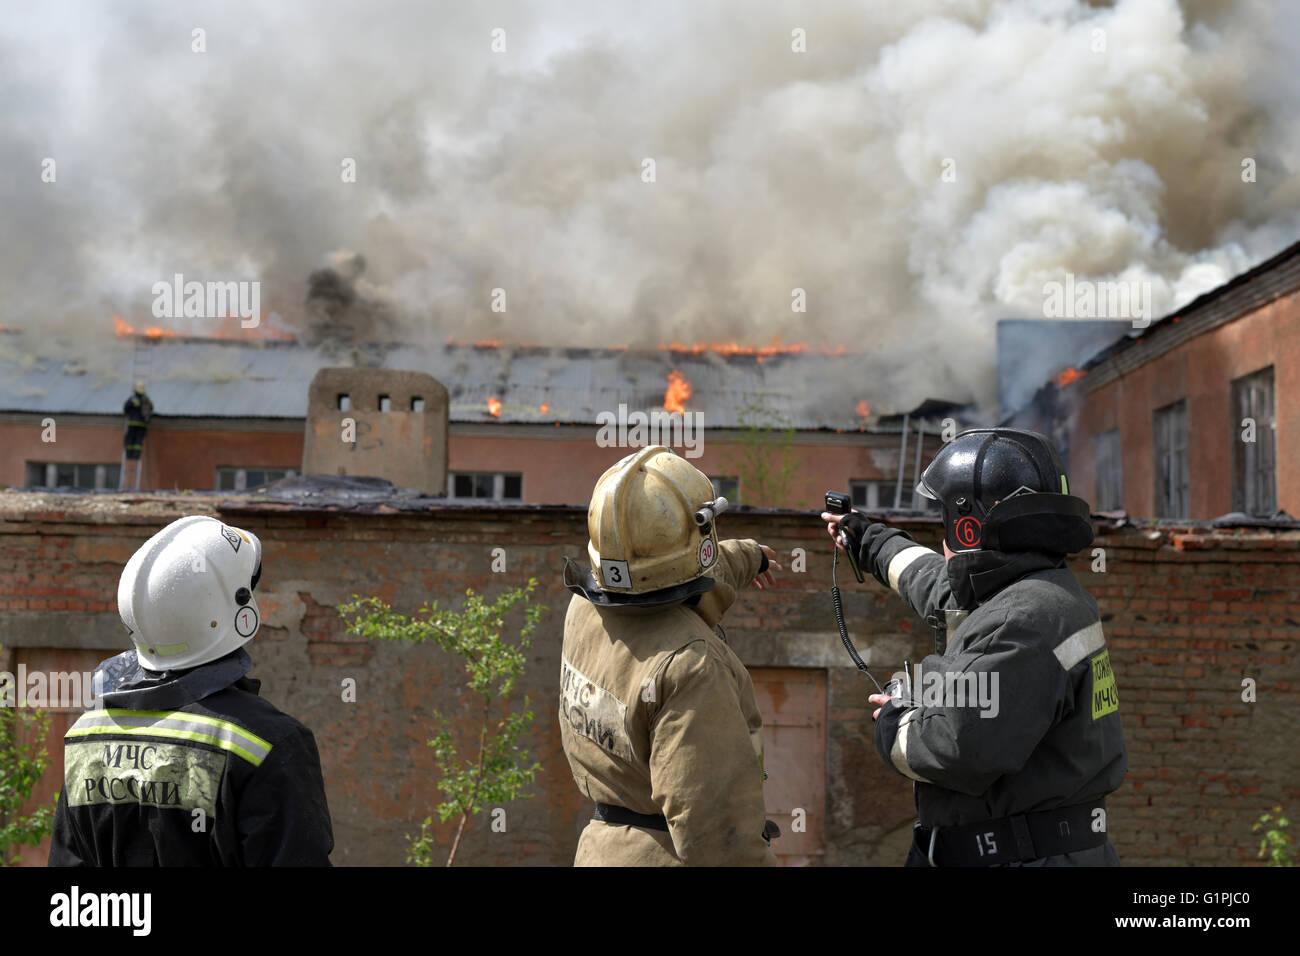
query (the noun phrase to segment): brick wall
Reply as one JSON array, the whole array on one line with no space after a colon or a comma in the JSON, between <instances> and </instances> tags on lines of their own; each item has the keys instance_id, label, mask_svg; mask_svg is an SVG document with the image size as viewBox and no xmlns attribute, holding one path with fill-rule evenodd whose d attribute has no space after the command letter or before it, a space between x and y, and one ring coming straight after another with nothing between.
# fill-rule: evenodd
<instances>
[{"instance_id":1,"label":"brick wall","mask_svg":"<svg viewBox=\"0 0 1300 956\"><path fill-rule=\"evenodd\" d=\"M618 457L596 443L595 425L451 424L447 468L453 472L498 472L523 474L522 501L532 504L585 504L596 480ZM304 442L303 419L239 421L174 418L156 414L146 442L142 490L212 490L218 467L302 469ZM0 413L0 445L9 452L0 462L0 486L25 486L27 461L118 464L122 453L123 428L120 417L31 413ZM787 502L816 501L827 487L847 488L852 480L889 481L898 474L900 436L859 432L799 432L793 443L794 473L781 489ZM715 430L704 436L691 463L712 477L742 477L741 500L751 504L781 506L783 501L763 501L752 480L754 449L738 440L735 432ZM916 434L910 433L903 469L906 488L916 472ZM937 434L925 435L920 468L927 466L940 445ZM57 422L57 442L42 442L43 422L50 417ZM768 464L776 468L782 460L774 453ZM362 434L361 449L374 440ZM332 467L320 470L332 474L338 470Z\"/></svg>"},{"instance_id":2,"label":"brick wall","mask_svg":"<svg viewBox=\"0 0 1300 956\"><path fill-rule=\"evenodd\" d=\"M1242 434L1241 418L1231 404L1232 381L1271 366L1274 374L1277 507L1290 513L1300 512L1300 396L1294 387L1300 367L1300 293L1290 294L1224 325L1193 338L1112 381L1095 388L1087 376L1072 387L1082 396L1078 414L1071 419L1070 476L1078 494L1096 502L1095 437L1112 429L1121 429L1123 508L1134 515L1155 515L1156 474L1153 415L1157 409L1183 399L1187 401L1189 496L1189 517L1206 520L1233 511L1233 459Z\"/></svg>"},{"instance_id":3,"label":"brick wall","mask_svg":"<svg viewBox=\"0 0 1300 956\"><path fill-rule=\"evenodd\" d=\"M113 601L121 564L150 533L183 513L212 513L263 537L265 572L257 593L265 624L251 648L265 696L312 727L321 749L341 864L401 864L406 841L437 800L427 739L431 712L458 713L460 676L434 648L371 643L346 635L333 608L355 592L378 595L409 611L430 598L452 599L469 586L492 593L536 575L550 610L534 638L522 690L538 702L533 741L542 768L531 798L508 807L506 833L490 833L484 817L467 834L459 859L478 864L567 864L589 811L572 782L560 746L553 708L566 593L556 584L563 555L580 556L586 541L583 509L441 508L418 514L367 515L274 510L242 500L179 496L87 497L0 492L0 638L11 660L15 648L102 648L106 657L124 644ZM1203 529L1121 530L1102 535L1107 570L1095 573L1086 554L1075 569L1103 607L1131 757L1128 782L1112 799L1111 833L1127 864L1243 863L1254 859L1250 824L1263 807L1300 798L1300 687L1296 646L1300 627L1300 532L1210 533ZM872 744L867 681L852 669L839 646L828 596L830 554L814 518L786 513L738 513L723 517L724 535L756 538L774 546L788 567L793 548L806 549L806 570L783 573L774 592L746 591L724 622L729 640L750 667L814 667L828 670L825 861L830 864L897 864L905 853L913 813L910 783L882 766ZM883 587L846 587L849 628L881 677L908 659L920 660L933 638ZM340 683L349 676L357 681L357 703L343 703ZM491 551L506 548L507 573L491 573ZM1243 676L1257 681L1257 703L1241 701ZM935 544L935 524L909 526L924 543ZM444 851L453 825L437 830ZM44 790L58 789L51 773Z\"/></svg>"}]
</instances>

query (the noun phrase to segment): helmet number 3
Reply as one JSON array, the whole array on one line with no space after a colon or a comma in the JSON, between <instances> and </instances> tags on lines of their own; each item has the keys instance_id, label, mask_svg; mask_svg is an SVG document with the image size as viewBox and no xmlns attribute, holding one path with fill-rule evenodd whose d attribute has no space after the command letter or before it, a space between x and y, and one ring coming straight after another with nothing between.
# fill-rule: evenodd
<instances>
[{"instance_id":1,"label":"helmet number 3","mask_svg":"<svg viewBox=\"0 0 1300 956\"><path fill-rule=\"evenodd\" d=\"M258 624L258 615L252 607L244 606L235 614L235 627L237 632L240 636L247 637L251 635L256 629Z\"/></svg>"},{"instance_id":2,"label":"helmet number 3","mask_svg":"<svg viewBox=\"0 0 1300 956\"><path fill-rule=\"evenodd\" d=\"M609 588L631 588L630 576L627 561L602 560L601 568L604 579L604 587Z\"/></svg>"}]
</instances>

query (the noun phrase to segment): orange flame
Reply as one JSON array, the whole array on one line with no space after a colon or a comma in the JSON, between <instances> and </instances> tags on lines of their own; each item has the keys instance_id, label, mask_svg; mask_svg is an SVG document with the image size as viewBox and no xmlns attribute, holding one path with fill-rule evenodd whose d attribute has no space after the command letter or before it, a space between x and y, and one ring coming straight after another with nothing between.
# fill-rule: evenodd
<instances>
[{"instance_id":1,"label":"orange flame","mask_svg":"<svg viewBox=\"0 0 1300 956\"><path fill-rule=\"evenodd\" d=\"M864 418L869 417L870 411L868 403L864 400L860 400L856 406L856 411L859 416Z\"/></svg>"},{"instance_id":2,"label":"orange flame","mask_svg":"<svg viewBox=\"0 0 1300 956\"><path fill-rule=\"evenodd\" d=\"M669 372L667 387L662 408L670 412L685 413L685 402L692 397L692 389L690 383L676 369Z\"/></svg>"},{"instance_id":3,"label":"orange flame","mask_svg":"<svg viewBox=\"0 0 1300 956\"><path fill-rule=\"evenodd\" d=\"M776 336L767 346L742 345L734 341L687 344L677 341L659 344L657 348L661 351L694 355L712 353L724 356L752 356L760 362L769 357L781 355L792 355L815 351L826 356L841 356L849 354L845 345L814 347L804 343L784 344ZM445 344L450 347L499 348L506 344L502 339L463 341L448 337ZM634 347L625 344L602 347L604 351L626 351ZM521 348L542 348L546 346L521 342L512 342L514 346Z\"/></svg>"},{"instance_id":4,"label":"orange flame","mask_svg":"<svg viewBox=\"0 0 1300 956\"><path fill-rule=\"evenodd\" d=\"M1072 366L1066 369L1056 376L1055 380L1055 385L1059 388L1063 388L1085 376L1086 372L1077 369Z\"/></svg>"},{"instance_id":5,"label":"orange flame","mask_svg":"<svg viewBox=\"0 0 1300 956\"><path fill-rule=\"evenodd\" d=\"M497 418L500 415L502 404L496 397L488 397L487 400L489 414Z\"/></svg>"},{"instance_id":6,"label":"orange flame","mask_svg":"<svg viewBox=\"0 0 1300 956\"><path fill-rule=\"evenodd\" d=\"M779 339L774 338L771 344L764 346L746 346L735 342L719 343L698 343L690 346L676 341L659 347L674 352L682 352L694 355L710 352L724 356L753 355L760 363L765 357L788 354L798 354L808 350L808 346L803 344L785 345L781 344Z\"/></svg>"},{"instance_id":7,"label":"orange flame","mask_svg":"<svg viewBox=\"0 0 1300 956\"><path fill-rule=\"evenodd\" d=\"M178 337L179 333L156 326L150 326L138 331L134 326L124 321L120 316L115 314L112 318L115 336L122 337L139 334L151 339L157 339L165 337Z\"/></svg>"},{"instance_id":8,"label":"orange flame","mask_svg":"<svg viewBox=\"0 0 1300 956\"><path fill-rule=\"evenodd\" d=\"M550 407L550 403L542 403L539 408L539 412L544 415L548 412Z\"/></svg>"},{"instance_id":9,"label":"orange flame","mask_svg":"<svg viewBox=\"0 0 1300 956\"><path fill-rule=\"evenodd\" d=\"M164 338L182 337L201 339L247 339L293 341L296 336L283 331L271 329L263 325L251 328L244 328L240 316L226 316L206 335L184 335L179 332L153 325L138 329L115 314L112 318L114 334L119 337L139 335L154 341Z\"/></svg>"}]
</instances>

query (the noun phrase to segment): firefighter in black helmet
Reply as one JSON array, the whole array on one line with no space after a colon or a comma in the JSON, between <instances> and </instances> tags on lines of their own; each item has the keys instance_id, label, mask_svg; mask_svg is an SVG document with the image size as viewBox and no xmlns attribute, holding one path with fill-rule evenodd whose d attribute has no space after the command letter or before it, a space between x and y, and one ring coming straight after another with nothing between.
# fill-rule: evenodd
<instances>
[{"instance_id":1,"label":"firefighter in black helmet","mask_svg":"<svg viewBox=\"0 0 1300 956\"><path fill-rule=\"evenodd\" d=\"M1066 556L1092 544L1093 532L1087 503L1071 494L1058 454L1047 439L1033 432L998 428L965 430L944 447L924 473L916 491L940 503L944 525L944 556L918 545L907 534L857 515L823 515L838 546L854 548L860 564L936 628L936 654L926 657L909 683L894 685L894 696L875 694L876 746L888 766L913 780L918 817L907 865L1119 865L1118 857L1107 836L1105 797L1121 785L1127 765L1115 683L1097 606L1066 565Z\"/></svg>"},{"instance_id":2,"label":"firefighter in black helmet","mask_svg":"<svg viewBox=\"0 0 1300 956\"><path fill-rule=\"evenodd\" d=\"M136 380L132 394L124 404L123 410L126 420L126 430L124 436L124 454L127 459L136 460L142 458L142 451L153 410L153 404L146 392L144 380Z\"/></svg>"}]
</instances>

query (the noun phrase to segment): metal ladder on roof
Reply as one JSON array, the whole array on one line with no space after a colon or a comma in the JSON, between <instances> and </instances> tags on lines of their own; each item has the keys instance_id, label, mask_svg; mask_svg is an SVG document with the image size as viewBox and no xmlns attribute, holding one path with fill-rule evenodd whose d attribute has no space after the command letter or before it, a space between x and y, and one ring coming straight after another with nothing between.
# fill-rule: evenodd
<instances>
[{"instance_id":1,"label":"metal ladder on roof","mask_svg":"<svg viewBox=\"0 0 1300 956\"><path fill-rule=\"evenodd\" d=\"M129 379L130 385L133 390L137 381L144 380L147 389L152 370L153 346L144 336L135 336L131 370ZM140 459L127 459L124 446L119 471L119 490L125 490L130 480L133 490L139 490L143 471L144 451L142 447ZM131 465L132 477L128 481L128 465Z\"/></svg>"}]
</instances>

